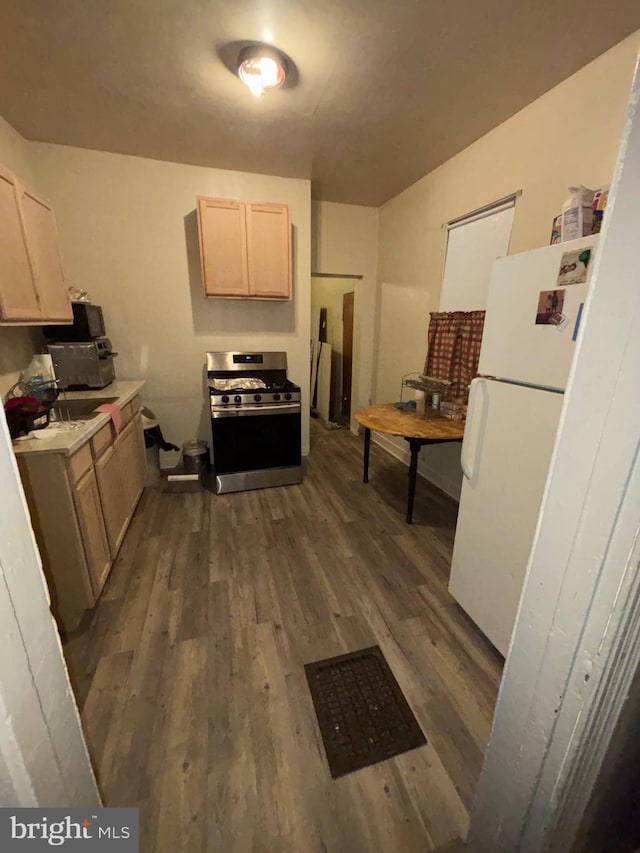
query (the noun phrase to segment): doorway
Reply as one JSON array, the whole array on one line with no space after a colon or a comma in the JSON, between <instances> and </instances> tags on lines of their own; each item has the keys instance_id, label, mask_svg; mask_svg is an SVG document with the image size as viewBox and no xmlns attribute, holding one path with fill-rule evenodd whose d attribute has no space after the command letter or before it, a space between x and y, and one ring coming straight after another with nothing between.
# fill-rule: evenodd
<instances>
[{"instance_id":1,"label":"doorway","mask_svg":"<svg viewBox=\"0 0 640 853\"><path fill-rule=\"evenodd\" d=\"M357 376L357 361L355 340L357 332L355 280L336 276L313 276L311 288L311 416L317 418L328 428L349 428Z\"/></svg>"},{"instance_id":2,"label":"doorway","mask_svg":"<svg viewBox=\"0 0 640 853\"><path fill-rule=\"evenodd\" d=\"M353 348L354 295L354 290L343 294L342 319L342 370L340 424L348 426L351 418L352 388Z\"/></svg>"}]
</instances>

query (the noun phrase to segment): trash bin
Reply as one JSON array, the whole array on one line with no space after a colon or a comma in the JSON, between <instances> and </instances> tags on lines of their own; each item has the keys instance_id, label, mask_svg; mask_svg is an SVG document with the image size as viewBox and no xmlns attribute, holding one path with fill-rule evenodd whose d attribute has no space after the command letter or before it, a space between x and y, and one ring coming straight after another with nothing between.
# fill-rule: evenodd
<instances>
[{"instance_id":1,"label":"trash bin","mask_svg":"<svg viewBox=\"0 0 640 853\"><path fill-rule=\"evenodd\" d=\"M161 477L159 459L159 453L160 449L167 451L172 450L178 451L179 447L169 442L166 442L164 438L156 416L149 408L143 407L141 413L146 453L147 469L147 474L145 486L149 486L153 485L159 481Z\"/></svg>"},{"instance_id":2,"label":"trash bin","mask_svg":"<svg viewBox=\"0 0 640 853\"><path fill-rule=\"evenodd\" d=\"M184 443L182 451L183 457L183 469L185 474L199 474L201 479L205 476L208 466L208 447L205 441L194 439Z\"/></svg>"}]
</instances>

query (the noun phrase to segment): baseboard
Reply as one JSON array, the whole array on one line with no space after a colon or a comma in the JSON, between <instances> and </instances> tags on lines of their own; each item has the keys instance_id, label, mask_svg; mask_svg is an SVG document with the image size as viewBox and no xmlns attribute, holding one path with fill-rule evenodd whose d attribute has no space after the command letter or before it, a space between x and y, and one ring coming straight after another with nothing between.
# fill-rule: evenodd
<instances>
[{"instance_id":1,"label":"baseboard","mask_svg":"<svg viewBox=\"0 0 640 853\"><path fill-rule=\"evenodd\" d=\"M444 492L458 503L460 494L459 483L454 483L447 478L442 476L442 473L430 467L419 457L417 474ZM398 445L392 438L383 434L372 432L372 441L398 460L408 467L410 460L410 453L409 449Z\"/></svg>"}]
</instances>

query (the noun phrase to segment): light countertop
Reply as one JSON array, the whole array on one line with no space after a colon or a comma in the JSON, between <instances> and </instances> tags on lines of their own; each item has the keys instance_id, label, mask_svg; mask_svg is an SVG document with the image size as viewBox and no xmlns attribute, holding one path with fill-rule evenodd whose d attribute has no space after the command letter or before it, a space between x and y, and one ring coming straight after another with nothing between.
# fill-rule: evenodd
<instances>
[{"instance_id":1,"label":"light countertop","mask_svg":"<svg viewBox=\"0 0 640 853\"><path fill-rule=\"evenodd\" d=\"M13 441L13 449L16 454L36 453L43 454L60 453L66 455L73 454L106 424L110 421L110 414L101 413L84 422L78 428L64 431L45 429L39 432L40 438L21 438ZM105 388L82 391L66 391L66 400L86 400L110 398L117 398L116 403L122 408L144 388L145 382L140 380L116 380ZM64 402L61 393L60 402Z\"/></svg>"}]
</instances>

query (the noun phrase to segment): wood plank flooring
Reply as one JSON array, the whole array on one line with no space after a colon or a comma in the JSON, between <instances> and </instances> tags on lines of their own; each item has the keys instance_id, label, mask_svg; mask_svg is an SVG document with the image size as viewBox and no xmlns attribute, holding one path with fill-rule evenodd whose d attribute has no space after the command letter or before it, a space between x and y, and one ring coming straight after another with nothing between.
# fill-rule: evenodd
<instances>
[{"instance_id":1,"label":"wood plank flooring","mask_svg":"<svg viewBox=\"0 0 640 853\"><path fill-rule=\"evenodd\" d=\"M312 422L312 447L302 485L219 496L210 493L169 495L156 488L146 490L99 603L82 632L64 645L92 758L106 805L139 806L143 852L236 853L360 853L426 851L465 836L470 808L488 737L503 661L450 597L447 588L457 504L419 478L413 526L404 524L407 469L373 444L369 485L361 483L362 443L347 431L328 431ZM379 643L429 742L426 746L334 781L329 775L303 669L303 663Z\"/></svg>"}]
</instances>

